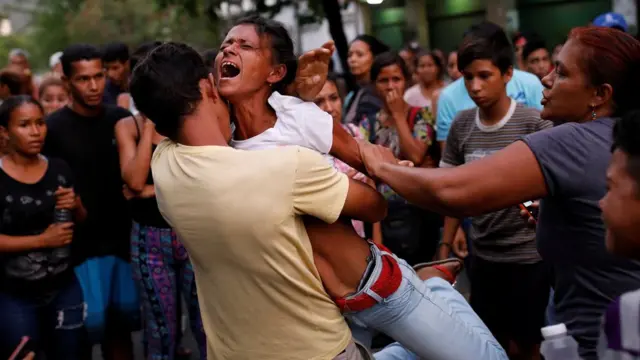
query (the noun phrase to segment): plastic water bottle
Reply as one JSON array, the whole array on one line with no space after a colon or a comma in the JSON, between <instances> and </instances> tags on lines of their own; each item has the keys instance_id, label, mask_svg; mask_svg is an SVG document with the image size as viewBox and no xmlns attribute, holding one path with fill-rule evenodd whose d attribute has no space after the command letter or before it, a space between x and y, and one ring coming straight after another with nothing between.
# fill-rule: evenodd
<instances>
[{"instance_id":1,"label":"plastic water bottle","mask_svg":"<svg viewBox=\"0 0 640 360\"><path fill-rule=\"evenodd\" d=\"M545 360L580 360L578 349L578 343L572 337L567 334L567 329L564 323L546 327L541 329L544 340L541 345L541 353L544 357Z\"/></svg>"},{"instance_id":2,"label":"plastic water bottle","mask_svg":"<svg viewBox=\"0 0 640 360\"><path fill-rule=\"evenodd\" d=\"M70 255L70 248L69 244L64 246L52 249L49 258L49 266L48 271L51 273L60 272L64 270L68 267L67 259ZM54 223L62 223L73 222L73 215L70 209L57 209L57 207L54 211Z\"/></svg>"},{"instance_id":3,"label":"plastic water bottle","mask_svg":"<svg viewBox=\"0 0 640 360\"><path fill-rule=\"evenodd\" d=\"M67 209L58 209L56 208L54 212L54 222L57 223L61 223L72 222L73 218L71 210Z\"/></svg>"}]
</instances>

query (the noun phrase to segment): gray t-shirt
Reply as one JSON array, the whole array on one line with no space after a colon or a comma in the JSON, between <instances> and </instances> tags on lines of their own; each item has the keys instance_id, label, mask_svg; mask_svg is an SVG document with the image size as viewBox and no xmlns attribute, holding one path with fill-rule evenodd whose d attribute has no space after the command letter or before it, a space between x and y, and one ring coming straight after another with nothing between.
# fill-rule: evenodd
<instances>
[{"instance_id":1,"label":"gray t-shirt","mask_svg":"<svg viewBox=\"0 0 640 360\"><path fill-rule=\"evenodd\" d=\"M598 201L606 194L606 171L611 157L613 118L603 118L583 124L569 123L527 136L524 141L530 148L538 161L546 183L548 194L541 202L537 230L538 249L542 257L553 268L555 295L554 299L557 321L566 324L571 335L579 342L583 360L597 359L596 349L602 316L608 304L623 293L640 288L640 262L614 257L605 248L605 230Z\"/></svg>"},{"instance_id":2,"label":"gray t-shirt","mask_svg":"<svg viewBox=\"0 0 640 360\"><path fill-rule=\"evenodd\" d=\"M480 159L504 148L527 135L553 126L551 122L540 119L538 110L525 107L512 100L512 104L508 112L503 119L494 125L488 126L480 122L477 108L459 112L452 125L448 136L444 154L441 163L441 167L457 166ZM505 209L473 217L469 236L473 242L475 255L487 261L509 263L532 264L540 261L540 257L536 248L535 239L535 230L528 227L519 214L519 206L512 206Z\"/></svg>"}]
</instances>

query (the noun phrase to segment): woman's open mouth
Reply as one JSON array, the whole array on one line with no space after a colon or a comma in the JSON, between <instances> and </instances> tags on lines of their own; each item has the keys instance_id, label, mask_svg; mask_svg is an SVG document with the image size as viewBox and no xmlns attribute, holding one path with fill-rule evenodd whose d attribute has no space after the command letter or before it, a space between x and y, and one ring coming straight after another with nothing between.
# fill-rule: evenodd
<instances>
[{"instance_id":1,"label":"woman's open mouth","mask_svg":"<svg viewBox=\"0 0 640 360\"><path fill-rule=\"evenodd\" d=\"M221 65L221 70L220 72L221 78L233 78L239 75L240 71L239 67L235 64L229 61L223 61Z\"/></svg>"}]
</instances>

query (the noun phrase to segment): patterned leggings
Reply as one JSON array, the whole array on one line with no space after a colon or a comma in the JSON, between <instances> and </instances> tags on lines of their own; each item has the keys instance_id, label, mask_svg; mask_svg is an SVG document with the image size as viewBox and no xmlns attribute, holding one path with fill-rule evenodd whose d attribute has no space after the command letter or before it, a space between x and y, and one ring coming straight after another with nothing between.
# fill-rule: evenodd
<instances>
[{"instance_id":1,"label":"patterned leggings","mask_svg":"<svg viewBox=\"0 0 640 360\"><path fill-rule=\"evenodd\" d=\"M206 359L206 341L197 298L193 269L184 246L179 242L174 231L169 228L158 228L140 225L134 222L131 239L131 251L134 276L140 287L146 341L148 346L147 360L174 360L179 343L180 331L180 322L178 318L180 292L184 295L187 303L192 331L199 346L200 354L200 359Z\"/></svg>"}]
</instances>

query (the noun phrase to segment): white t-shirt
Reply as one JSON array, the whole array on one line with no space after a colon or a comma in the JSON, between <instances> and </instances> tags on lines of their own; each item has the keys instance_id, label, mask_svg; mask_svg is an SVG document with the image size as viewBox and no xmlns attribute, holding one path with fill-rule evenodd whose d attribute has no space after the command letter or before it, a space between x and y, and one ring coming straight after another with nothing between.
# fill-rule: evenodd
<instances>
[{"instance_id":1,"label":"white t-shirt","mask_svg":"<svg viewBox=\"0 0 640 360\"><path fill-rule=\"evenodd\" d=\"M320 109L315 103L305 102L298 98L283 95L275 91L267 100L276 113L277 119L276 124L262 133L246 140L231 140L231 147L243 150L254 150L265 149L282 146L296 145L320 152L333 164L333 158L327 155L332 147L333 133L333 120L331 115Z\"/></svg>"}]
</instances>

